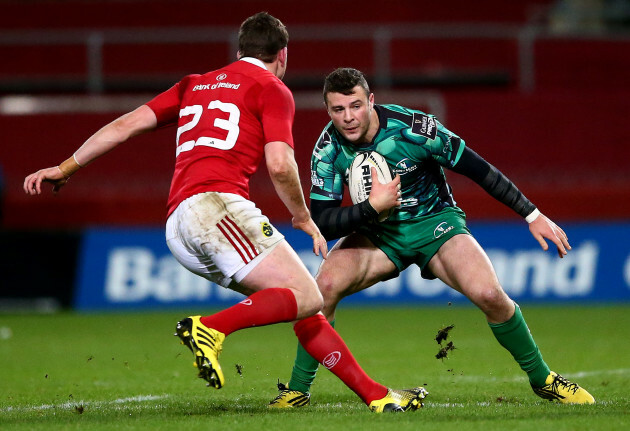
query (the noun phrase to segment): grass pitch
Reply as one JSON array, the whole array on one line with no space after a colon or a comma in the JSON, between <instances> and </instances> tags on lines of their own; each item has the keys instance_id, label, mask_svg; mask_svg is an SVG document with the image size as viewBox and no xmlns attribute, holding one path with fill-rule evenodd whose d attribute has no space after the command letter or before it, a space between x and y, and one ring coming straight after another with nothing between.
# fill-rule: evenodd
<instances>
[{"instance_id":1,"label":"grass pitch","mask_svg":"<svg viewBox=\"0 0 630 431\"><path fill-rule=\"evenodd\" d=\"M176 321L190 313L208 314L210 310L112 314L0 315L0 430L88 429L93 430L171 430L188 429L233 430L283 429L292 430L459 430L630 430L630 345L627 338L630 327L630 306L548 307L524 305L523 312L547 363L556 371L586 387L598 400L595 406L565 406L544 401L533 395L524 373L494 339L480 311L472 307L450 306L427 308L342 308L337 315L337 328L365 370L378 381L392 387L425 386L430 393L424 408L413 413L376 415L328 371L321 368L312 392L311 407L286 411L268 410L266 404L276 395L275 382L289 380L296 340L289 324L250 329L232 334L225 342L221 361L227 385L220 390L208 388L196 376L191 353L173 336ZM435 359L440 347L434 340L439 329L454 324L448 338L455 347L445 359Z\"/></svg>"}]
</instances>

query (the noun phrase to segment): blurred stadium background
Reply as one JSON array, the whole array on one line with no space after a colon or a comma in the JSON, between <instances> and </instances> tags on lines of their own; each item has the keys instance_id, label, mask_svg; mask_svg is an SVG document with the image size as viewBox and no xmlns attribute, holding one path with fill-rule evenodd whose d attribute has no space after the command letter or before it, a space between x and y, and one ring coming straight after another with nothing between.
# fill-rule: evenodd
<instances>
[{"instance_id":1,"label":"blurred stadium background","mask_svg":"<svg viewBox=\"0 0 630 431\"><path fill-rule=\"evenodd\" d=\"M0 1L0 180L2 199L0 228L0 310L27 310L151 308L193 304L218 305L234 302L233 296L186 273L174 263L164 244L162 230L174 155L174 128L135 139L77 174L61 194L27 197L20 188L27 173L63 161L96 129L161 92L188 73L203 73L233 61L237 50L233 40L244 17L265 9L282 20L290 31L290 65L285 81L295 94L297 110L294 127L296 153L306 194L310 184L308 165L313 144L328 119L320 98L323 77L338 66L353 66L366 72L378 103L398 103L431 112L473 148L510 177L541 210L566 228L575 251L563 261L541 252L521 221L465 178L449 175L456 200L468 214L472 230L488 251L508 292L519 301L566 302L630 302L630 17L629 0L448 1L319 1L312 4L281 0L172 0ZM352 300L358 303L442 303L462 300L434 283L422 282L415 268L396 281L385 283ZM250 184L252 197L277 226L281 227L313 271L318 264L302 234L291 232L289 216L276 197L263 167Z\"/></svg>"}]
</instances>

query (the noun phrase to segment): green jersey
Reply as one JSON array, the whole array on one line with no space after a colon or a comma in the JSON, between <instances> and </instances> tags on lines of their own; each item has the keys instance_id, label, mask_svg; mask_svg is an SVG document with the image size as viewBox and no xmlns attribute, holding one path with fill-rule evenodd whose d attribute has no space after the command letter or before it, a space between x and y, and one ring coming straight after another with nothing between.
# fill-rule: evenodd
<instances>
[{"instance_id":1,"label":"green jersey","mask_svg":"<svg viewBox=\"0 0 630 431\"><path fill-rule=\"evenodd\" d=\"M409 220L438 212L447 207L455 207L455 202L444 174L443 167L451 168L457 163L465 147L465 142L459 137L445 128L434 116L415 110L396 105L374 105L379 119L379 129L371 143L359 146L348 142L335 128L331 121L324 129L315 146L311 160L311 174L312 184L310 196L311 200L343 200L344 186L348 180L348 170L354 158L358 153L366 151L376 151L385 158L393 174L400 174L402 201L398 210L386 222Z\"/></svg>"}]
</instances>

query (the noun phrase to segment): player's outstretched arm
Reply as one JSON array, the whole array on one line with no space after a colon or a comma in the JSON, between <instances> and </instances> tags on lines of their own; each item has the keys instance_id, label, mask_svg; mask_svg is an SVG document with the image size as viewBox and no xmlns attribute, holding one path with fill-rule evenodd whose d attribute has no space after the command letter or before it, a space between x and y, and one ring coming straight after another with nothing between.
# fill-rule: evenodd
<instances>
[{"instance_id":1,"label":"player's outstretched arm","mask_svg":"<svg viewBox=\"0 0 630 431\"><path fill-rule=\"evenodd\" d=\"M293 217L292 222L293 227L303 231L313 238L313 250L316 255L322 254L325 259L327 256L327 244L326 240L312 219L305 200L299 177L298 167L294 157L294 150L284 142L276 141L265 144L265 154L266 164L268 171L276 192Z\"/></svg>"},{"instance_id":2,"label":"player's outstretched arm","mask_svg":"<svg viewBox=\"0 0 630 431\"><path fill-rule=\"evenodd\" d=\"M158 123L153 111L146 104L140 107L120 117L103 127L93 135L69 158L57 166L42 169L29 175L25 179L23 186L25 193L32 195L41 194L41 186L43 182L52 183L54 193L58 192L60 188L64 186L70 177L80 169L125 141L134 136L154 129Z\"/></svg>"},{"instance_id":3,"label":"player's outstretched arm","mask_svg":"<svg viewBox=\"0 0 630 431\"><path fill-rule=\"evenodd\" d=\"M452 170L468 177L477 183L494 198L503 203L527 220L531 233L545 251L549 249L546 238L555 244L560 258L564 257L571 248L566 233L552 221L541 213L505 175L474 152L467 146L462 153L460 160Z\"/></svg>"},{"instance_id":4,"label":"player's outstretched arm","mask_svg":"<svg viewBox=\"0 0 630 431\"><path fill-rule=\"evenodd\" d=\"M548 251L548 245L546 239L550 240L554 245L555 243L559 257L562 258L566 255L571 248L566 233L550 219L541 213L529 224L529 229L531 233L545 251Z\"/></svg>"}]
</instances>

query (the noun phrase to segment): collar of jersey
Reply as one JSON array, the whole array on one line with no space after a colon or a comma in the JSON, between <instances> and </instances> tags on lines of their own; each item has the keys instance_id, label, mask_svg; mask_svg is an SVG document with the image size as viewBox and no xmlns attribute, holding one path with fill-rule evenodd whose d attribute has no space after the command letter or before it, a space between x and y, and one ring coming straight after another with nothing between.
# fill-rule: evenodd
<instances>
[{"instance_id":1,"label":"collar of jersey","mask_svg":"<svg viewBox=\"0 0 630 431\"><path fill-rule=\"evenodd\" d=\"M244 57L239 60L240 61L245 61L252 64L260 67L266 70L268 70L267 69L262 61L258 59L251 57Z\"/></svg>"}]
</instances>

